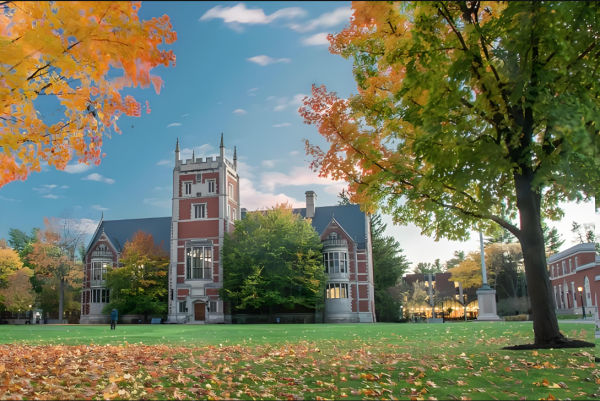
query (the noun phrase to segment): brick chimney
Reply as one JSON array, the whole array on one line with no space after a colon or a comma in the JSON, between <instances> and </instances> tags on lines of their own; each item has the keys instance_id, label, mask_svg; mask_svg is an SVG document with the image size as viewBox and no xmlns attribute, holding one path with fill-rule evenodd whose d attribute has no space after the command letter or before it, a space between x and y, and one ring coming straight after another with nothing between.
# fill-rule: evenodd
<instances>
[{"instance_id":1,"label":"brick chimney","mask_svg":"<svg viewBox=\"0 0 600 401\"><path fill-rule=\"evenodd\" d=\"M313 218L315 214L316 202L317 196L315 192L313 191L307 191L305 192L306 198L306 218Z\"/></svg>"}]
</instances>

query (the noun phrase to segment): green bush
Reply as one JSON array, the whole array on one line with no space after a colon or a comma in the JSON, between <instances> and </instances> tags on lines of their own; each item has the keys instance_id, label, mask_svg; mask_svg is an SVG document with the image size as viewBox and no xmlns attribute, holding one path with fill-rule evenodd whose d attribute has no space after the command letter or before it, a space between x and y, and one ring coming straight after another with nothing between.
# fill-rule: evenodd
<instances>
[{"instance_id":1,"label":"green bush","mask_svg":"<svg viewBox=\"0 0 600 401\"><path fill-rule=\"evenodd\" d=\"M505 321L527 321L528 319L528 315L522 314L518 315L512 316L506 316L504 317Z\"/></svg>"}]
</instances>

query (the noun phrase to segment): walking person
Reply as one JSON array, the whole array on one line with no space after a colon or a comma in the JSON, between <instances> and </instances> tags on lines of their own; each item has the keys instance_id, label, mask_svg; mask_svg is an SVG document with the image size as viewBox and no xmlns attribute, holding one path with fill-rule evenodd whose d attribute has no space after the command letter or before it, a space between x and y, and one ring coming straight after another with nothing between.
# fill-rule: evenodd
<instances>
[{"instance_id":1,"label":"walking person","mask_svg":"<svg viewBox=\"0 0 600 401\"><path fill-rule=\"evenodd\" d=\"M115 309L114 308L111 312L111 330L116 329L116 325L118 317L118 311Z\"/></svg>"}]
</instances>

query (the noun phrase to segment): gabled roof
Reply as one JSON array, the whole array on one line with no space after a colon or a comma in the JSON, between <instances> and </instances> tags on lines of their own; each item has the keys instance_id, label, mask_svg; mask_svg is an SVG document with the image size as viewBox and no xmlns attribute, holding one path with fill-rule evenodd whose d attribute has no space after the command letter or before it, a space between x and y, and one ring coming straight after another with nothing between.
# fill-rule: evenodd
<instances>
[{"instance_id":1,"label":"gabled roof","mask_svg":"<svg viewBox=\"0 0 600 401\"><path fill-rule=\"evenodd\" d=\"M312 219L312 225L320 236L334 217L341 227L348 233L355 242L359 244L358 248L363 249L366 241L367 232L365 218L365 213L361 211L359 205L338 205L334 206L315 207L315 215ZM293 209L293 213L299 213L302 217L306 217L306 208L300 208L298 209Z\"/></svg>"},{"instance_id":2,"label":"gabled roof","mask_svg":"<svg viewBox=\"0 0 600 401\"><path fill-rule=\"evenodd\" d=\"M140 230L152 235L156 244L160 244L163 240L163 249L168 252L170 251L171 221L171 217L161 217L159 218L131 219L125 220L103 220L96 231L90 243L90 246L94 244L102 234L103 231L116 248L121 252L127 241L132 239L135 233Z\"/></svg>"}]
</instances>

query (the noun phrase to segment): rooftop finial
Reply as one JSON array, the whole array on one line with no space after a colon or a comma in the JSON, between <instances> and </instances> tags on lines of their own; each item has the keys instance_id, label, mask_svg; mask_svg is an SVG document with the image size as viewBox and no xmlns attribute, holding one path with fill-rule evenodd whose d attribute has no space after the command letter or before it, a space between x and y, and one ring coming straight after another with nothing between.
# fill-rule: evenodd
<instances>
[{"instance_id":1,"label":"rooftop finial","mask_svg":"<svg viewBox=\"0 0 600 401\"><path fill-rule=\"evenodd\" d=\"M194 163L195 161L195 152L193 149L192 160Z\"/></svg>"},{"instance_id":2,"label":"rooftop finial","mask_svg":"<svg viewBox=\"0 0 600 401\"><path fill-rule=\"evenodd\" d=\"M238 159L237 158L236 148L234 145L234 152L233 159L234 161Z\"/></svg>"},{"instance_id":3,"label":"rooftop finial","mask_svg":"<svg viewBox=\"0 0 600 401\"><path fill-rule=\"evenodd\" d=\"M177 140L175 152L180 152L178 138L177 139Z\"/></svg>"},{"instance_id":4,"label":"rooftop finial","mask_svg":"<svg viewBox=\"0 0 600 401\"><path fill-rule=\"evenodd\" d=\"M223 132L221 136L221 140L220 147L222 148L224 147L223 138Z\"/></svg>"}]
</instances>

